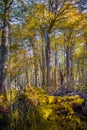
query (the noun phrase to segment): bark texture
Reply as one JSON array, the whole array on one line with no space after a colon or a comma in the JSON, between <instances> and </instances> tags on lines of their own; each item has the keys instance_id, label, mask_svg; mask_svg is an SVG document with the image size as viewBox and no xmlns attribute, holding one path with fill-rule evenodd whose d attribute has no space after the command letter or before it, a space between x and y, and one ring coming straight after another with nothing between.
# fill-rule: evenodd
<instances>
[{"instance_id":1,"label":"bark texture","mask_svg":"<svg viewBox=\"0 0 87 130\"><path fill-rule=\"evenodd\" d=\"M2 39L0 49L0 91L1 93L5 93L7 85L7 70L8 66L7 68L8 59L8 55L7 57L8 52L8 48L9 34L9 18L10 14L9 16L10 12L10 4L11 6L10 0L5 0L3 1L4 7L4 15L3 24L2 35Z\"/></svg>"}]
</instances>

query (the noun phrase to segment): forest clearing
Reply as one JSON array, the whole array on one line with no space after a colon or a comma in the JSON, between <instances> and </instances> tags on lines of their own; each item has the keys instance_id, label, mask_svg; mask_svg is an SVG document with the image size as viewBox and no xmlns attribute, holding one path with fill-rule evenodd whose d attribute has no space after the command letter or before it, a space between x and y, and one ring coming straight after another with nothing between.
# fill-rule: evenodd
<instances>
[{"instance_id":1,"label":"forest clearing","mask_svg":"<svg viewBox=\"0 0 87 130\"><path fill-rule=\"evenodd\" d=\"M87 1L85 0L36 0L0 0L0 130L87 130Z\"/></svg>"}]
</instances>

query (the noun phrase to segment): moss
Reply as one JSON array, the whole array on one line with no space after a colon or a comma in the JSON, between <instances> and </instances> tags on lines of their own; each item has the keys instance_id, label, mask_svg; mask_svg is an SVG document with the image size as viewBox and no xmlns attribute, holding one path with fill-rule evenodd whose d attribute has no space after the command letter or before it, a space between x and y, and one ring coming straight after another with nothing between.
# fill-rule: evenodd
<instances>
[{"instance_id":1,"label":"moss","mask_svg":"<svg viewBox=\"0 0 87 130\"><path fill-rule=\"evenodd\" d=\"M51 108L47 108L49 109L43 107L41 111L43 114L42 115L44 119L47 119L52 113L52 109Z\"/></svg>"},{"instance_id":2,"label":"moss","mask_svg":"<svg viewBox=\"0 0 87 130\"><path fill-rule=\"evenodd\" d=\"M86 101L83 99L79 99L75 101L71 101L70 103L73 108L79 106L80 106Z\"/></svg>"},{"instance_id":3,"label":"moss","mask_svg":"<svg viewBox=\"0 0 87 130\"><path fill-rule=\"evenodd\" d=\"M48 99L49 97L49 104L57 104L58 100L57 98L53 96L49 96Z\"/></svg>"},{"instance_id":4,"label":"moss","mask_svg":"<svg viewBox=\"0 0 87 130\"><path fill-rule=\"evenodd\" d=\"M82 105L84 101L79 95L71 96L50 96L46 94L44 89L39 89L31 87L25 90L24 93L16 92L14 92L14 110L12 114L10 126L10 130L47 130L77 130L77 129L85 130L87 129L87 125L84 120L82 122L81 117L74 112L73 107L74 106ZM83 116L82 118L84 118Z\"/></svg>"}]
</instances>

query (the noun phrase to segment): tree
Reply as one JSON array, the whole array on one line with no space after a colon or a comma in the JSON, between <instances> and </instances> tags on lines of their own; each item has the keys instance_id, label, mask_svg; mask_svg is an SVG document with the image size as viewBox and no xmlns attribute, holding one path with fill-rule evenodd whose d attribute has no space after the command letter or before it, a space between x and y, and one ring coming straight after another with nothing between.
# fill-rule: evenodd
<instances>
[{"instance_id":1,"label":"tree","mask_svg":"<svg viewBox=\"0 0 87 130\"><path fill-rule=\"evenodd\" d=\"M4 0L3 3L4 10L3 17L3 22L2 35L2 39L0 49L0 92L5 93L7 84L7 70L8 66L7 68L8 61L8 57L7 59L8 55L7 57L8 52L8 48L9 36L9 25L10 13L11 5L13 1L14 0Z\"/></svg>"}]
</instances>

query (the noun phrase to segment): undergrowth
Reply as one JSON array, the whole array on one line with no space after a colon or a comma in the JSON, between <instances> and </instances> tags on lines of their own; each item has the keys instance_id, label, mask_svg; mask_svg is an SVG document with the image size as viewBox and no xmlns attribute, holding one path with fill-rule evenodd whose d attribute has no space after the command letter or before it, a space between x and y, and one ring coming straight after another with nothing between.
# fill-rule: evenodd
<instances>
[{"instance_id":1,"label":"undergrowth","mask_svg":"<svg viewBox=\"0 0 87 130\"><path fill-rule=\"evenodd\" d=\"M32 88L32 87L27 89L23 92L16 92L16 94L14 96L13 103L12 108L13 106L13 112L8 114L9 120L9 126L10 130L86 130L87 128L87 121L83 121L78 114L74 112L73 107L80 106L84 103L84 99L82 99L79 95L71 96L62 96L64 97L58 96L59 97L51 96L47 95L43 89ZM4 130L3 128L2 130Z\"/></svg>"}]
</instances>

